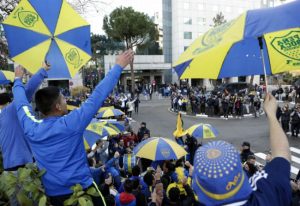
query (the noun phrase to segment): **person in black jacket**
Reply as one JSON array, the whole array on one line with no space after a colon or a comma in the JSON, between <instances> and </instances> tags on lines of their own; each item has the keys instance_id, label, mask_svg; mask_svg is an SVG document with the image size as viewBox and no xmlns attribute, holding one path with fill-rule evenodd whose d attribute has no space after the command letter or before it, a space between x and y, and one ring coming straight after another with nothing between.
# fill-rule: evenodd
<instances>
[{"instance_id":1,"label":"person in black jacket","mask_svg":"<svg viewBox=\"0 0 300 206\"><path fill-rule=\"evenodd\" d=\"M243 142L241 149L241 153L240 155L242 163L246 162L248 158L249 155L253 155L255 154L251 151L250 147L250 143L248 142Z\"/></svg>"},{"instance_id":2,"label":"person in black jacket","mask_svg":"<svg viewBox=\"0 0 300 206\"><path fill-rule=\"evenodd\" d=\"M285 133L287 133L289 130L290 114L290 112L288 106L289 105L285 105L283 109L283 111L281 117L281 121L282 127Z\"/></svg>"}]
</instances>

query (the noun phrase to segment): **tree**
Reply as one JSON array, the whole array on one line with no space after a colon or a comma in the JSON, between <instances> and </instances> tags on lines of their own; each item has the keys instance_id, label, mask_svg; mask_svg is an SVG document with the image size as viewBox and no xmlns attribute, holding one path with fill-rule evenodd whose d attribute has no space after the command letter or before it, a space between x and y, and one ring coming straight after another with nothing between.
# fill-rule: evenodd
<instances>
[{"instance_id":1,"label":"tree","mask_svg":"<svg viewBox=\"0 0 300 206\"><path fill-rule=\"evenodd\" d=\"M155 27L154 23L149 16L143 13L135 11L132 7L119 7L113 11L109 16L106 15L103 20L103 28L107 35L111 38L117 41L124 41L127 49L132 49L138 46L145 44L147 41L156 40L158 39L158 33ZM130 65L131 71L131 90L134 94L135 87L133 65L133 61Z\"/></svg>"},{"instance_id":2,"label":"tree","mask_svg":"<svg viewBox=\"0 0 300 206\"><path fill-rule=\"evenodd\" d=\"M215 17L213 17L214 27L221 25L227 22L225 19L225 18L222 12L218 12L220 13L217 13Z\"/></svg>"},{"instance_id":3,"label":"tree","mask_svg":"<svg viewBox=\"0 0 300 206\"><path fill-rule=\"evenodd\" d=\"M138 55L161 55L163 54L162 49L159 44L159 43L155 41L151 41L149 42L148 42L143 45L141 45L137 46L136 53Z\"/></svg>"},{"instance_id":4,"label":"tree","mask_svg":"<svg viewBox=\"0 0 300 206\"><path fill-rule=\"evenodd\" d=\"M227 22L222 12L218 12L220 13L217 13L215 17L213 17L213 19L214 25L212 26L216 27L221 25ZM218 81L219 80L214 81L216 80L214 80L210 82L214 85L216 85ZM229 80L229 78L225 78L225 82L228 82Z\"/></svg>"}]
</instances>

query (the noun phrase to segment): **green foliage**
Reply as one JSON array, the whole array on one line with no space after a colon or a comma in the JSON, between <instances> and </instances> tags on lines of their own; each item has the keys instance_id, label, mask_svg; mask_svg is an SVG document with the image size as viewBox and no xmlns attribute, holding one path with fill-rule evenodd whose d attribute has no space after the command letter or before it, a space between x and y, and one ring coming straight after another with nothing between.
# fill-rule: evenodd
<instances>
[{"instance_id":1,"label":"green foliage","mask_svg":"<svg viewBox=\"0 0 300 206\"><path fill-rule=\"evenodd\" d=\"M294 76L290 73L286 72L288 73L284 73L283 76L283 80L285 84L287 84L291 85L300 77L298 76Z\"/></svg>"},{"instance_id":2,"label":"green foliage","mask_svg":"<svg viewBox=\"0 0 300 206\"><path fill-rule=\"evenodd\" d=\"M119 41L114 41L113 39L106 37L108 36L102 35L92 34L91 39L91 44L93 55L94 56L102 56L116 53L116 52L124 49L124 43Z\"/></svg>"},{"instance_id":3,"label":"green foliage","mask_svg":"<svg viewBox=\"0 0 300 206\"><path fill-rule=\"evenodd\" d=\"M1 24L3 20L3 15L0 14L0 69L8 69L8 60L7 62L8 54L8 49L7 45L4 40L4 35L3 28Z\"/></svg>"},{"instance_id":4,"label":"green foliage","mask_svg":"<svg viewBox=\"0 0 300 206\"><path fill-rule=\"evenodd\" d=\"M117 41L121 42L125 42L127 48L132 48L136 46L144 44L147 40L154 40L158 38L158 32L153 22L148 15L140 12L135 11L132 7L119 7L114 10L109 16L105 16L103 22L103 28L107 35L111 38Z\"/></svg>"},{"instance_id":5,"label":"green foliage","mask_svg":"<svg viewBox=\"0 0 300 206\"><path fill-rule=\"evenodd\" d=\"M35 205L39 204L39 206L43 206L47 205L47 198L43 189L40 178L45 172L44 170L40 171L38 169L34 164L27 164L25 168L19 168L17 173L11 172L3 172L0 176L0 194L3 193L8 197L15 198L15 194L18 201L21 205L27 206Z\"/></svg>"},{"instance_id":6,"label":"green foliage","mask_svg":"<svg viewBox=\"0 0 300 206\"><path fill-rule=\"evenodd\" d=\"M161 55L163 54L162 49L159 45L159 43L158 42L150 41L149 43L149 41L143 45L137 46L136 54L139 55Z\"/></svg>"},{"instance_id":7,"label":"green foliage","mask_svg":"<svg viewBox=\"0 0 300 206\"><path fill-rule=\"evenodd\" d=\"M225 19L225 18L222 12L218 12L220 13L217 13L215 17L213 18L214 26L215 27L223 24L227 22Z\"/></svg>"},{"instance_id":8,"label":"green foliage","mask_svg":"<svg viewBox=\"0 0 300 206\"><path fill-rule=\"evenodd\" d=\"M64 203L65 206L73 206L77 205L84 206L93 206L93 204L91 196L98 197L99 195L95 188L93 187L92 187L85 191L80 184L76 184L76 185L71 187L71 189L73 192L72 196L67 200Z\"/></svg>"}]
</instances>

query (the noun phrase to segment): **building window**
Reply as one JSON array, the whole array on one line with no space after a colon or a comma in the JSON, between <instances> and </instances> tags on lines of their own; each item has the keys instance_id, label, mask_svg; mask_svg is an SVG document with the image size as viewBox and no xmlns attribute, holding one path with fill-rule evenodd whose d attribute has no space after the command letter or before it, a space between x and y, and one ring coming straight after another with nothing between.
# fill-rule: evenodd
<instances>
[{"instance_id":1,"label":"building window","mask_svg":"<svg viewBox=\"0 0 300 206\"><path fill-rule=\"evenodd\" d=\"M184 46L184 52L188 47L189 46Z\"/></svg>"},{"instance_id":2,"label":"building window","mask_svg":"<svg viewBox=\"0 0 300 206\"><path fill-rule=\"evenodd\" d=\"M192 39L192 32L184 32L184 39Z\"/></svg>"},{"instance_id":3,"label":"building window","mask_svg":"<svg viewBox=\"0 0 300 206\"><path fill-rule=\"evenodd\" d=\"M184 3L184 9L187 9L185 10L189 9L190 6L189 3Z\"/></svg>"},{"instance_id":4,"label":"building window","mask_svg":"<svg viewBox=\"0 0 300 206\"><path fill-rule=\"evenodd\" d=\"M186 17L184 19L184 24L191 25L192 23L192 18Z\"/></svg>"},{"instance_id":5,"label":"building window","mask_svg":"<svg viewBox=\"0 0 300 206\"><path fill-rule=\"evenodd\" d=\"M200 3L199 5L198 3L198 10L202 10L201 11L205 9L205 4L204 3Z\"/></svg>"}]
</instances>

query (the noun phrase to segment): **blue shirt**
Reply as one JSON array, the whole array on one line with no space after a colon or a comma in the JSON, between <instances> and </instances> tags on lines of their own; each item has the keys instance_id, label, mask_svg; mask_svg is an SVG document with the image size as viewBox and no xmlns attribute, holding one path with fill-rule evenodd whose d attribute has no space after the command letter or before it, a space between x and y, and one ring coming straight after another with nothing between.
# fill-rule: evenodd
<instances>
[{"instance_id":1,"label":"blue shirt","mask_svg":"<svg viewBox=\"0 0 300 206\"><path fill-rule=\"evenodd\" d=\"M32 153L28 144L25 140L24 132L19 122L15 105L15 101L14 101L3 108L0 112L0 145L3 157L3 165L4 169L8 169L27 164L28 163L32 163L33 161ZM43 80L47 76L47 72L43 69L36 73L36 74L32 76L25 88L26 98L30 101L35 91Z\"/></svg>"},{"instance_id":2,"label":"blue shirt","mask_svg":"<svg viewBox=\"0 0 300 206\"><path fill-rule=\"evenodd\" d=\"M119 65L115 65L111 70L95 89L91 96L87 100L80 108L74 110L67 115L63 116L55 116L46 118L42 120L37 120L33 115L32 109L26 98L23 86L20 80L16 80L13 90L19 120L24 130L25 135L30 145L39 169L45 169L46 173L42 177L42 181L45 188L45 191L48 196L55 196L69 194L73 193L69 188L76 184L81 184L83 188L87 188L92 184L93 180L86 158L83 139L83 132L99 109L108 95L117 83L123 69Z\"/></svg>"},{"instance_id":3,"label":"blue shirt","mask_svg":"<svg viewBox=\"0 0 300 206\"><path fill-rule=\"evenodd\" d=\"M277 157L272 160L263 170L256 173L249 179L253 192L245 205L246 206L259 206L263 205L278 206L287 206L291 204L292 194L290 182L290 163L283 158Z\"/></svg>"}]
</instances>

